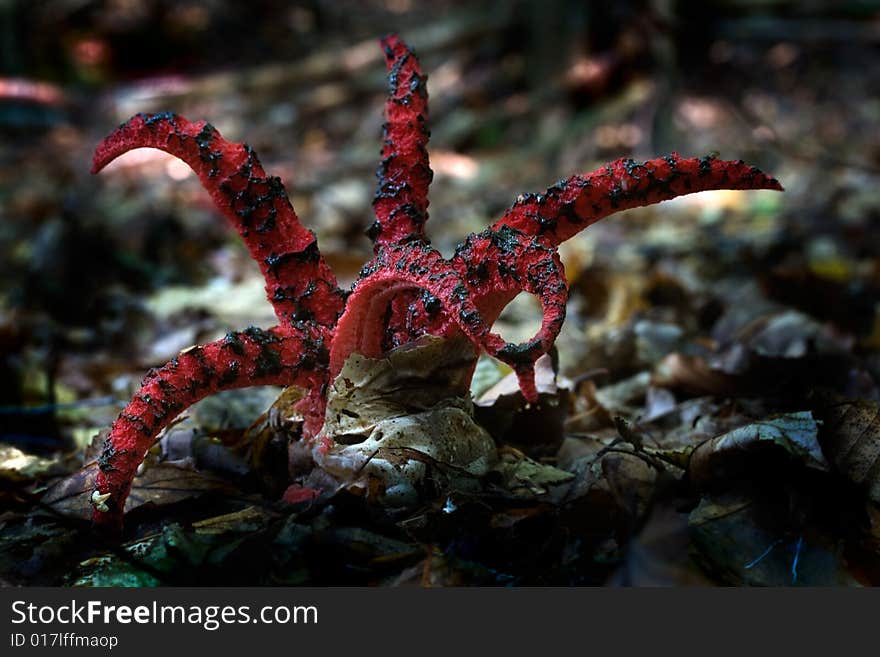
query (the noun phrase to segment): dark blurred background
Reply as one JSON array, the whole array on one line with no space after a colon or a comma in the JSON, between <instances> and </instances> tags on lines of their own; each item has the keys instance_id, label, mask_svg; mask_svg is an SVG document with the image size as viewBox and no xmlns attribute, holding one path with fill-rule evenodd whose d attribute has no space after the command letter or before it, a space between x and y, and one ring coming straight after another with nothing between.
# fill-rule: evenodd
<instances>
[{"instance_id":1,"label":"dark blurred background","mask_svg":"<svg viewBox=\"0 0 880 657\"><path fill-rule=\"evenodd\" d=\"M111 420L146 368L232 328L273 321L256 268L186 168L157 150L131 153L98 177L88 175L91 150L112 128L136 112L166 110L213 122L227 138L252 144L269 170L284 178L302 220L318 232L322 249L344 281L351 281L370 252L365 236L378 153L385 74L376 39L393 30L417 49L430 82L433 169L430 235L443 252L496 217L522 192L542 190L557 180L622 156L651 157L673 151L745 159L774 173L787 187L785 195L717 193L602 223L563 250L573 288L573 317L560 343L564 369L572 374L609 363L607 350L594 354L587 343L608 327L622 326L647 305L670 303L682 289L707 296L694 330L708 332L732 298L723 291L755 283L763 299L786 304L831 325L868 349L866 372L876 369L877 319L880 140L880 5L868 0L829 2L788 0L463 2L432 0L190 2L154 0L0 0L0 422L4 441L28 451L44 452L82 442ZM535 318L527 304L510 318L512 335ZM658 272L667 277L648 291L626 287ZM862 394L876 395L870 374Z\"/></svg>"}]
</instances>

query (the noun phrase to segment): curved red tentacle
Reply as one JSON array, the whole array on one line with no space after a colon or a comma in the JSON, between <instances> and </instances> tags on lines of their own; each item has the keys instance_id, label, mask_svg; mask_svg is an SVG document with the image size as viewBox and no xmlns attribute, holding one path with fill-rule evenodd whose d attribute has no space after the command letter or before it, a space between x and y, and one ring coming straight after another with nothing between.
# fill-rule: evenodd
<instances>
[{"instance_id":1,"label":"curved red tentacle","mask_svg":"<svg viewBox=\"0 0 880 657\"><path fill-rule=\"evenodd\" d=\"M739 190L764 189L783 191L778 181L742 161L725 161L709 156L701 158L682 158L674 153L668 156L638 163L631 159L619 159L589 174L574 176L551 187L544 194L523 194L492 227L510 226L527 235L540 235L553 246L557 246L593 223L618 211L657 203L680 196L703 191L724 189Z\"/></svg>"},{"instance_id":2,"label":"curved red tentacle","mask_svg":"<svg viewBox=\"0 0 880 657\"><path fill-rule=\"evenodd\" d=\"M279 178L267 175L252 149L245 145L227 142L214 127L204 122L192 123L177 115L163 113L151 115L140 114L131 118L105 139L95 150L92 172L96 173L115 158L132 149L144 147L157 148L180 158L194 170L220 210L234 225L244 240L252 256L258 263L266 281L267 296L282 326L301 320L313 320L326 327L333 327L344 306L344 294L337 286L335 277L319 252L315 234L301 225Z\"/></svg>"},{"instance_id":3,"label":"curved red tentacle","mask_svg":"<svg viewBox=\"0 0 880 657\"><path fill-rule=\"evenodd\" d=\"M503 226L496 230L488 229L479 234L470 235L457 249L451 263L465 280L472 291L475 304L488 324L492 326L506 305L523 290L540 298L543 315L542 324L537 334L530 340L519 345L505 342L494 333L487 336L486 347L488 352L513 367L517 374L524 397L531 402L538 398L534 380L534 363L542 355L548 352L558 336L565 318L568 288L563 265L556 250L545 244L541 238L527 236L508 226Z\"/></svg>"},{"instance_id":4,"label":"curved red tentacle","mask_svg":"<svg viewBox=\"0 0 880 657\"><path fill-rule=\"evenodd\" d=\"M329 331L310 322L266 330L255 328L229 334L224 338L203 346L192 347L158 370L152 370L145 378L140 389L115 421L104 444L92 499L95 504L94 523L115 529L121 526L124 506L137 470L156 437L181 411L208 395L224 390L260 385L298 385L308 389L308 394L301 407L306 416L307 431L317 432L323 420L324 401L323 390L327 382L327 370Z\"/></svg>"},{"instance_id":5,"label":"curved red tentacle","mask_svg":"<svg viewBox=\"0 0 880 657\"><path fill-rule=\"evenodd\" d=\"M456 332L459 308L450 305L446 300L455 296L474 322L474 328L469 333L469 337L478 342L482 319L470 299L470 293L462 279L436 249L423 242L403 245L389 245L381 249L375 258L364 267L349 296L346 308L337 325L330 354L330 378L336 377L346 358L352 353L359 353L375 359L387 350L386 333L391 305L395 298L428 296L429 300L425 305L425 313L435 324L433 334L443 336Z\"/></svg>"},{"instance_id":6,"label":"curved red tentacle","mask_svg":"<svg viewBox=\"0 0 880 657\"><path fill-rule=\"evenodd\" d=\"M382 160L377 171L378 184L373 203L376 220L367 231L377 251L381 246L424 238L428 203L428 190L433 174L429 166L427 147L429 133L426 124L428 107L427 76L423 74L416 56L406 43L392 34L381 41L389 74L389 90L385 108L386 121L383 126Z\"/></svg>"}]
</instances>

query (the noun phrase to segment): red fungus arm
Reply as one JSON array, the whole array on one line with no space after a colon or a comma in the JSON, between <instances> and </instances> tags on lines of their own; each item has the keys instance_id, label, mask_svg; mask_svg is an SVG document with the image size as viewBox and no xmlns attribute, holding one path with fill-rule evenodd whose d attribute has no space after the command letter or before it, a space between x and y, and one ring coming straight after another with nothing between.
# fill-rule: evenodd
<instances>
[{"instance_id":1,"label":"red fungus arm","mask_svg":"<svg viewBox=\"0 0 880 657\"><path fill-rule=\"evenodd\" d=\"M576 176L559 182L544 193L523 195L491 228L496 234L504 227L512 228L525 236L539 237L545 246L552 249L598 220L618 211L659 202L695 192L717 189L762 189L783 190L777 180L744 163L719 160L710 157L685 159L674 154L639 164L629 159L621 159L589 174ZM393 300L385 338L386 349L397 346L426 333L440 334L442 327L432 315L425 311L423 299L417 294L402 294ZM489 301L500 309L516 295L516 290L509 294L491 293L485 289L478 292L477 304L490 324L498 317L486 305ZM486 253L475 256L460 254L453 261L460 272L470 262L476 263L499 255Z\"/></svg>"},{"instance_id":2,"label":"red fungus arm","mask_svg":"<svg viewBox=\"0 0 880 657\"><path fill-rule=\"evenodd\" d=\"M397 36L391 35L381 41L389 74L389 90L385 108L386 121L383 126L382 160L377 171L378 184L373 203L376 220L367 231L377 250L384 245L424 238L428 203L428 189L433 175L429 165L427 146L429 134L426 124L428 103L426 83L428 77L423 74L417 58L411 49Z\"/></svg>"},{"instance_id":3,"label":"red fungus arm","mask_svg":"<svg viewBox=\"0 0 880 657\"><path fill-rule=\"evenodd\" d=\"M282 326L301 320L313 320L323 326L332 327L344 307L344 296L337 286L335 277L319 253L315 235L301 225L279 178L267 176L254 152L247 145L227 142L214 127L204 122L192 123L177 115L163 113L151 115L140 114L131 118L105 139L95 151L92 170L95 174L117 157L135 148L148 147L163 150L183 160L196 172L218 208L234 225L244 240L252 256L258 263L266 281L267 296Z\"/></svg>"},{"instance_id":4,"label":"red fungus arm","mask_svg":"<svg viewBox=\"0 0 880 657\"><path fill-rule=\"evenodd\" d=\"M589 174L574 176L551 187L544 194L527 194L520 197L516 202L493 227L510 226L527 235L540 235L553 246L557 246L593 223L615 212L656 203L684 195L709 190L730 189L737 190L766 189L782 191L782 187L776 179L741 161L724 161L709 156L701 158L682 158L674 153L668 156L638 163L630 159L619 159Z\"/></svg>"},{"instance_id":5,"label":"red fungus arm","mask_svg":"<svg viewBox=\"0 0 880 657\"><path fill-rule=\"evenodd\" d=\"M484 345L488 353L512 366L518 377L521 391L528 401L536 401L538 396L534 380L534 363L542 355L548 352L557 338L565 318L568 289L563 266L556 249L546 245L541 238L527 236L508 226L503 226L496 230L488 229L479 234L471 235L457 248L452 264L465 280L472 291L474 302L486 322L492 326L506 305L522 291L535 295L540 301L543 315L542 324L537 334L531 340L518 345L506 342L494 333L488 335Z\"/></svg>"},{"instance_id":6,"label":"red fungus arm","mask_svg":"<svg viewBox=\"0 0 880 657\"><path fill-rule=\"evenodd\" d=\"M303 408L307 422L319 427L323 417L322 390L326 383L329 333L324 329L303 323L295 326L266 330L255 328L229 334L224 338L203 346L192 347L158 370L152 370L145 378L140 389L113 424L98 461L99 468L92 500L95 507L93 518L97 525L117 529L121 527L125 502L138 468L159 433L183 410L205 397L223 390L260 385L300 385L309 391Z\"/></svg>"},{"instance_id":7,"label":"red fungus arm","mask_svg":"<svg viewBox=\"0 0 880 657\"><path fill-rule=\"evenodd\" d=\"M497 232L488 231L469 238L451 264L426 243L385 247L362 271L336 329L330 355L330 378L336 377L349 354L356 352L372 358L380 357L386 348L387 328L386 321L394 302L405 295L418 301L426 325L430 325L432 334L448 337L460 330L480 349L510 365L518 374L524 396L530 401L538 400L534 383L534 362L552 346L564 320L567 289L561 264L555 251L543 245L539 239L527 237L510 228L503 228ZM543 325L536 336L522 344L508 343L489 329L501 310L522 289L540 296L544 313Z\"/></svg>"},{"instance_id":8,"label":"red fungus arm","mask_svg":"<svg viewBox=\"0 0 880 657\"><path fill-rule=\"evenodd\" d=\"M433 325L433 335L447 336L455 332L459 311L446 300L454 295L461 299L460 305L466 305L476 322L473 331L465 331L474 342L481 342L482 317L470 300L470 292L460 277L434 248L425 243L410 243L402 245L389 245L379 251L378 255L363 268L349 296L345 311L337 324L330 353L330 376L331 380L339 373L346 358L353 352L377 359L387 350L387 322L393 302L402 298L415 300L427 295L429 301L424 304L425 322Z\"/></svg>"}]
</instances>

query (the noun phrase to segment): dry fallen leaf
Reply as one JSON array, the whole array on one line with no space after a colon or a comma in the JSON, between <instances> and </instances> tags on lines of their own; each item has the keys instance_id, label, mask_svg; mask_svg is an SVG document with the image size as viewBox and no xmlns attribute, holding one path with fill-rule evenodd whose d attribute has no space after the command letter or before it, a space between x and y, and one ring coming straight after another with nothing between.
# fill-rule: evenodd
<instances>
[{"instance_id":1,"label":"dry fallen leaf","mask_svg":"<svg viewBox=\"0 0 880 657\"><path fill-rule=\"evenodd\" d=\"M563 441L563 430L572 402L571 383L562 377L558 382L551 355L545 354L535 362L535 380L540 399L534 404L526 403L520 391L516 374L512 372L484 391L474 402L476 419L492 436L500 444L507 444L521 449L536 458L553 456Z\"/></svg>"},{"instance_id":2,"label":"dry fallen leaf","mask_svg":"<svg viewBox=\"0 0 880 657\"><path fill-rule=\"evenodd\" d=\"M707 394L720 395L734 395L741 386L739 378L714 368L702 356L690 356L677 353L672 353L665 357L656 367L652 382L656 386L674 389L681 389L689 393L697 395Z\"/></svg>"},{"instance_id":3,"label":"dry fallen leaf","mask_svg":"<svg viewBox=\"0 0 880 657\"><path fill-rule=\"evenodd\" d=\"M126 511L148 504L168 505L209 492L219 492L234 493L238 490L232 481L195 469L191 460L186 459L179 461L167 461L153 464L135 479L130 497L126 500ZM54 484L44 495L43 502L59 512L71 517L90 519L92 514L92 505L89 500L94 487L94 478L97 473L97 462L90 462L82 468Z\"/></svg>"},{"instance_id":4,"label":"dry fallen leaf","mask_svg":"<svg viewBox=\"0 0 880 657\"><path fill-rule=\"evenodd\" d=\"M871 500L880 504L880 403L869 400L857 400L832 405L822 410L821 415L825 423L822 433L823 443L831 459L840 472L864 489Z\"/></svg>"},{"instance_id":5,"label":"dry fallen leaf","mask_svg":"<svg viewBox=\"0 0 880 657\"><path fill-rule=\"evenodd\" d=\"M572 480L576 476L572 473L552 466L539 463L529 458L514 448L505 448L500 451L499 460L492 470L500 474L505 489L515 495L521 497L533 497L546 494L549 488Z\"/></svg>"},{"instance_id":6,"label":"dry fallen leaf","mask_svg":"<svg viewBox=\"0 0 880 657\"><path fill-rule=\"evenodd\" d=\"M766 445L771 445L781 448L802 462L805 466L827 472L830 468L823 454L818 441L818 424L810 411L794 412L747 424L702 443L693 452L690 459L689 471L692 479L697 486L727 478L730 469L737 467L736 457Z\"/></svg>"},{"instance_id":7,"label":"dry fallen leaf","mask_svg":"<svg viewBox=\"0 0 880 657\"><path fill-rule=\"evenodd\" d=\"M727 583L737 585L789 586L793 585L822 586L857 585L856 580L850 572L834 540L819 534L798 531L791 524L786 509L776 509L766 501L748 494L730 494L704 498L691 513L689 521L693 543L699 561L716 577Z\"/></svg>"}]
</instances>

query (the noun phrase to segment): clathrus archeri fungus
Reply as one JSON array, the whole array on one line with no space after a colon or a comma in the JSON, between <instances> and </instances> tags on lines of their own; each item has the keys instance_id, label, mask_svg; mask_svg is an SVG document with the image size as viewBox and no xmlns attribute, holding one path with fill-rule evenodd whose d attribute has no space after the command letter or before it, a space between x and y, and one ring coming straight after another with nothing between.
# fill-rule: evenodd
<instances>
[{"instance_id":1,"label":"clathrus archeri fungus","mask_svg":"<svg viewBox=\"0 0 880 657\"><path fill-rule=\"evenodd\" d=\"M381 159L374 203L375 220L367 232L374 245L374 253L349 292L341 290L318 248L315 235L300 223L280 179L266 174L253 150L243 144L228 143L212 125L166 113L134 116L105 139L96 150L92 170L96 173L126 151L143 147L161 149L183 160L193 169L219 209L236 228L265 276L267 296L279 321L273 329L248 328L208 344L187 349L161 368L149 371L137 393L115 421L104 444L92 497L95 524L118 528L135 473L159 434L179 413L202 398L222 390L259 385L299 386L307 392L297 405L304 418L303 438L321 450L327 388L351 353L373 358L426 334L444 337L464 336L476 347L514 368L525 400L537 400L533 364L552 347L564 320L568 289L557 249L561 243L610 213L706 190L782 189L777 180L742 162L671 155L642 162L622 158L590 173L561 180L543 193L522 195L490 228L467 237L447 260L426 240L427 195L432 176L426 147L428 142L426 78L413 51L395 35L382 40L389 80ZM542 304L543 322L535 337L521 344L508 343L490 329L506 304L523 291L536 295Z\"/></svg>"}]
</instances>

